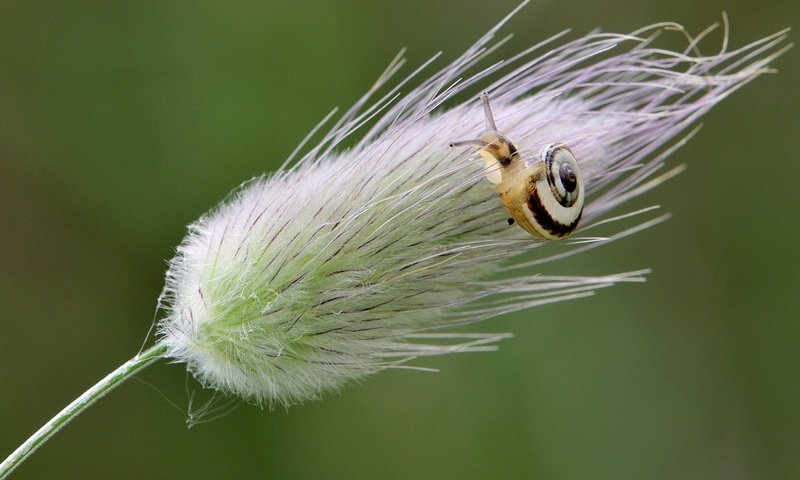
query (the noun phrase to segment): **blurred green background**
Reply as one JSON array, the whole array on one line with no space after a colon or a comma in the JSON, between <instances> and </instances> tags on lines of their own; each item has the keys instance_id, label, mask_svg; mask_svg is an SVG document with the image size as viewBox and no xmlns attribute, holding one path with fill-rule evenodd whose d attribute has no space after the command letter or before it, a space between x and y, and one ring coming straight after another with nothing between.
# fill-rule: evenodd
<instances>
[{"instance_id":1,"label":"blurred green background","mask_svg":"<svg viewBox=\"0 0 800 480\"><path fill-rule=\"evenodd\" d=\"M55 437L12 476L19 479L66 478L307 478L786 479L800 476L800 252L798 123L800 66L797 47L775 63L781 74L759 78L709 113L698 137L672 157L672 164L688 163L689 171L635 202L635 206L660 204L674 215L671 221L619 243L544 269L546 273L602 274L648 267L655 269L647 284L619 286L591 298L508 316L477 326L478 330L514 332L498 352L427 359L415 364L442 369L441 373L387 372L313 404L271 412L244 404L223 419L187 430L184 367L161 363L115 391ZM362 94L402 46L414 66L441 48L452 59L516 5L517 0L482 3L354 0L338 2L3 2L0 6L0 417L1 458L80 392L136 352L149 327L166 266L188 225L244 180L275 168L332 106L348 106ZM728 11L736 47L785 27L800 26L797 0L606 2L537 1L523 10L505 30L516 35L506 52L516 51L568 26L578 35L595 27L626 32L657 21L676 20L696 33Z\"/></svg>"}]
</instances>

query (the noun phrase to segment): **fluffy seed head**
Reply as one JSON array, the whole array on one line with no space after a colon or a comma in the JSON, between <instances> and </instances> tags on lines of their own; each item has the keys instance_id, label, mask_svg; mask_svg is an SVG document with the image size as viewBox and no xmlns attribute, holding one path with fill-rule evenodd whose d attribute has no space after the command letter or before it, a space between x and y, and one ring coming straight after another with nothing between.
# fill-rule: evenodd
<instances>
[{"instance_id":1,"label":"fluffy seed head","mask_svg":"<svg viewBox=\"0 0 800 480\"><path fill-rule=\"evenodd\" d=\"M783 51L784 31L736 50L727 49L727 30L721 52L706 57L697 50L697 37L682 51L665 51L652 45L655 35L669 29L686 34L678 25L664 23L626 34L593 33L558 45L562 33L504 61L470 75L493 51L494 28L459 58L402 95L398 93L410 77L367 107L369 100L404 63L396 60L365 97L335 123L315 148L273 174L247 182L218 207L192 224L168 271L164 297L167 314L159 325L159 341L169 347L168 356L184 363L204 385L259 403L291 404L315 398L346 383L421 356L492 349L500 334L455 334L444 329L545 303L590 295L594 290L620 282L641 281L643 272L597 277L536 276L535 265L598 246L654 223L658 218L609 237L590 237L595 226L630 215L607 216L610 211L673 174L660 172L664 159L684 141L676 137L721 99L767 70L768 63ZM580 225L570 241L545 242L507 223L507 216L475 147L448 148L450 142L477 136L484 128L484 112L474 91L488 91L498 129L514 141L523 157L538 156L545 145L566 143L583 171L587 200ZM342 151L336 147L356 130L367 130L353 148ZM533 251L523 262L518 255Z\"/></svg>"}]
</instances>

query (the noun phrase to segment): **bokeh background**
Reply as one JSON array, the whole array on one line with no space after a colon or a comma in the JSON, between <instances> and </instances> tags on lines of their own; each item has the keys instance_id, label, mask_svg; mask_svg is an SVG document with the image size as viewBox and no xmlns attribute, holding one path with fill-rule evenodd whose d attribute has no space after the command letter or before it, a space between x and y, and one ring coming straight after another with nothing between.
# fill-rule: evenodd
<instances>
[{"instance_id":1,"label":"bokeh background","mask_svg":"<svg viewBox=\"0 0 800 480\"><path fill-rule=\"evenodd\" d=\"M416 364L441 369L440 373L389 371L318 402L271 412L244 404L220 420L186 430L187 380L183 366L159 363L109 395L55 437L12 476L19 479L68 478L309 478L786 479L800 476L800 301L799 102L800 52L795 48L774 64L782 72L757 79L706 116L700 135L672 157L672 164L688 163L689 171L635 202L635 206L659 204L674 215L670 221L631 238L544 269L547 273L602 274L651 267L648 284L617 286L592 298L503 317L474 328L515 333L497 352L428 359ZM166 265L188 224L246 179L275 168L327 111L356 101L401 47L408 47L411 66L440 50L451 60L515 6L518 1L458 2L349 0L317 2L46 2L8 1L0 4L0 458L9 452L77 394L137 351L150 325ZM569 26L578 35L598 26L607 31L628 31L657 21L676 20L695 33L729 13L736 47L788 26L800 27L800 8L796 0L744 1L625 1L583 2L540 0L524 9L505 30L516 35L505 52L515 51Z\"/></svg>"}]
</instances>

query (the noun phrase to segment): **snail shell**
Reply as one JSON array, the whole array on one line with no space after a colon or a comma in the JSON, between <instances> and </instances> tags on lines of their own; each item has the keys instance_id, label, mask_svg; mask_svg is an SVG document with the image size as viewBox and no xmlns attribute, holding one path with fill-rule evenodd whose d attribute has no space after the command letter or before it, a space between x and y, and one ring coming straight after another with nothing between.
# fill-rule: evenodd
<instances>
[{"instance_id":1,"label":"snail shell","mask_svg":"<svg viewBox=\"0 0 800 480\"><path fill-rule=\"evenodd\" d=\"M583 181L580 170L572 152L564 144L553 144L545 150L543 161L538 161L519 170L496 184L496 189L503 204L516 223L529 233L545 239L559 239L567 237L576 229L582 214L584 199Z\"/></svg>"},{"instance_id":2,"label":"snail shell","mask_svg":"<svg viewBox=\"0 0 800 480\"><path fill-rule=\"evenodd\" d=\"M579 165L570 149L564 143L555 143L547 146L539 156L529 162L524 160L513 143L506 137L497 131L489 104L488 93L481 94L488 129L478 139L452 143L451 146L476 145L482 147L479 151L485 162L488 180L495 185L500 199L514 222L531 234L544 239L562 239L570 235L577 227L583 211L585 188Z\"/></svg>"}]
</instances>

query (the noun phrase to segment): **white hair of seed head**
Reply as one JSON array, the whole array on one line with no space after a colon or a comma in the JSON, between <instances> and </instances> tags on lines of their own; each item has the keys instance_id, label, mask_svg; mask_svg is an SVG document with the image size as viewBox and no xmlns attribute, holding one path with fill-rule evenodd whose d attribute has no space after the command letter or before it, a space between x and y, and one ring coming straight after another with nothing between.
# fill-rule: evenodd
<instances>
[{"instance_id":1,"label":"white hair of seed head","mask_svg":"<svg viewBox=\"0 0 800 480\"><path fill-rule=\"evenodd\" d=\"M641 282L644 271L597 277L537 276L534 267L621 238L664 219L660 216L608 237L592 237L594 227L653 209L609 215L618 206L678 172L661 172L664 160L686 140L677 137L720 100L768 70L768 64L785 50L783 31L736 50L728 50L726 27L721 52L704 57L696 45L710 30L692 39L684 51L666 51L650 45L656 35L666 30L686 31L672 23L653 25L629 34L593 33L559 45L563 32L511 58L470 75L499 46L490 44L502 22L463 55L404 94L398 93L418 70L367 108L368 101L404 63L397 59L368 94L338 120L318 144L298 160L291 159L276 173L247 182L222 204L193 224L169 267L163 300L168 315L158 325L159 342L169 348L166 356L187 363L190 371L205 385L262 404L295 404L387 368L404 366L408 360L427 355L491 350L505 334L458 334L445 329L544 304L591 295L593 291L620 282ZM447 148L451 141L475 137L484 127L484 113L476 96L462 93L482 90L490 94L496 123L526 157L538 155L545 144L567 143L581 167L588 195L581 223L571 241L544 242L505 222L508 217L474 148ZM371 125L353 148L337 151L341 141ZM502 76L489 83L489 74Z\"/></svg>"}]
</instances>

